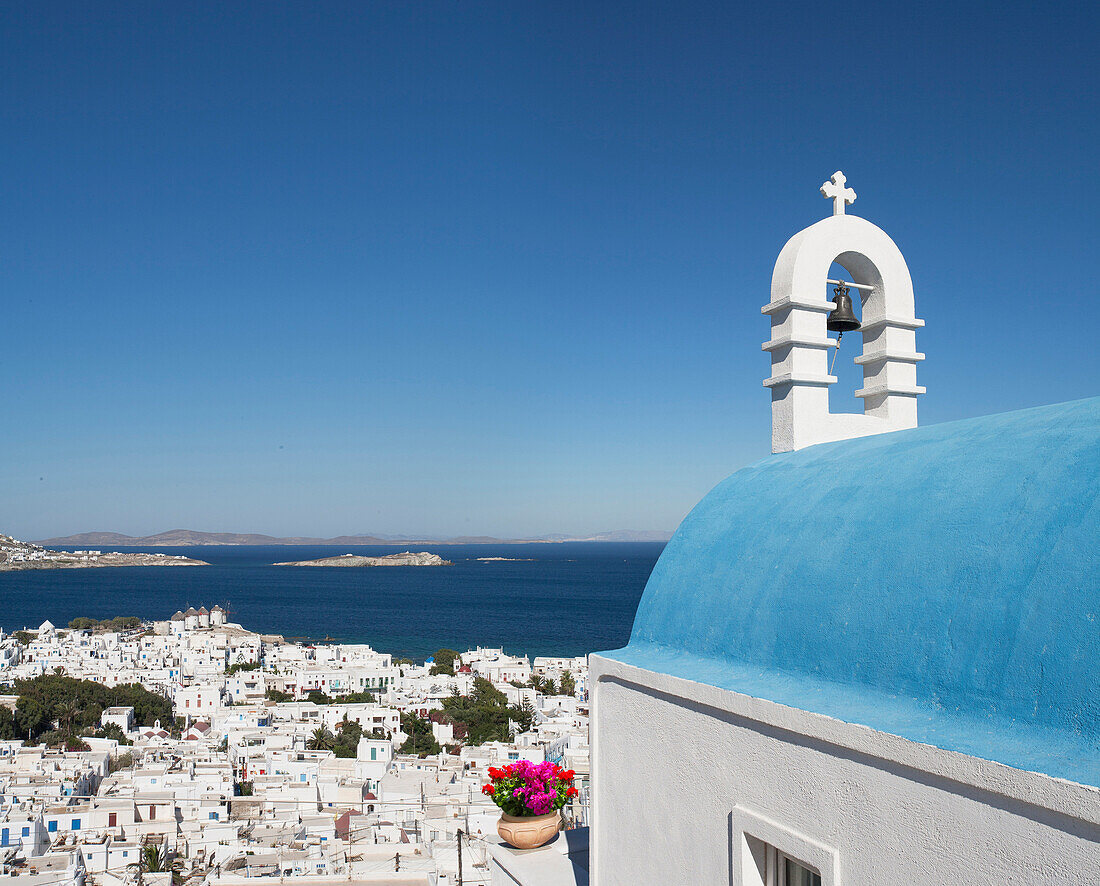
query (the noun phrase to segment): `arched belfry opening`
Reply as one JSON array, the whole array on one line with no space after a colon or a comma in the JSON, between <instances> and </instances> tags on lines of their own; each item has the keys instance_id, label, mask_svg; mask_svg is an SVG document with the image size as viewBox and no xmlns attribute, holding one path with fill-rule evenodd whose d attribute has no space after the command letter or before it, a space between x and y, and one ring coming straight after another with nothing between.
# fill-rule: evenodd
<instances>
[{"instance_id":1,"label":"arched belfry opening","mask_svg":"<svg viewBox=\"0 0 1100 886\"><path fill-rule=\"evenodd\" d=\"M883 230L862 218L845 214L845 208L857 198L840 171L821 187L822 194L834 202L833 215L795 234L782 249L773 271L770 302L761 309L771 320L771 338L761 347L771 354L772 372L763 384L772 391L773 452L793 451L813 444L917 427L917 397L926 390L916 384L916 364L925 357L916 351L915 331L925 324L916 318L911 277L900 250ZM828 320L838 306L828 295L829 281L850 283L849 290L858 293L862 350L854 362L862 368L862 386L853 393L864 402L862 414L830 411L830 388L839 381L829 368L837 340L828 329ZM847 272L851 281L841 281L829 276L834 262Z\"/></svg>"}]
</instances>

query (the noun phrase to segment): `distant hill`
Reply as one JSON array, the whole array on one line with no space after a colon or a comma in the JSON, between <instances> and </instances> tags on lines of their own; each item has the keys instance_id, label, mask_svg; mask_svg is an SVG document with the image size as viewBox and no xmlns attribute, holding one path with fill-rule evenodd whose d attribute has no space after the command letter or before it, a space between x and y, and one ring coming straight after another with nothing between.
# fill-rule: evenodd
<instances>
[{"instance_id":1,"label":"distant hill","mask_svg":"<svg viewBox=\"0 0 1100 886\"><path fill-rule=\"evenodd\" d=\"M586 537L571 537L562 540L571 541L629 542L667 542L671 537L671 533L666 531L619 530L600 533Z\"/></svg>"},{"instance_id":2,"label":"distant hill","mask_svg":"<svg viewBox=\"0 0 1100 886\"><path fill-rule=\"evenodd\" d=\"M275 537L261 534L210 532L177 529L142 537L134 537L115 532L88 532L42 540L36 543L42 545L88 547L149 547L235 545L330 545L339 546L441 544L486 544L551 543L571 541L613 542L628 542L635 541L658 542L667 541L672 533L659 531L620 530L585 536L556 535L522 539L504 539L486 536L465 536L443 539L365 535L348 535L331 538L307 537Z\"/></svg>"}]
</instances>

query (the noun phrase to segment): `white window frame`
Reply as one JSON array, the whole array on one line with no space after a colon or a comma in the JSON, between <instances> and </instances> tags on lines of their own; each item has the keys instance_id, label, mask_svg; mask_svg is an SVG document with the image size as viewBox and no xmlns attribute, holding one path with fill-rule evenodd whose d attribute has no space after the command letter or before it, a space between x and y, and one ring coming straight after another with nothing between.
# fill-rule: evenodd
<instances>
[{"instance_id":1,"label":"white window frame","mask_svg":"<svg viewBox=\"0 0 1100 886\"><path fill-rule=\"evenodd\" d=\"M734 886L782 886L780 874L782 859L787 858L817 873L821 878L822 886L841 886L837 851L804 834L799 833L767 818L758 812L745 806L735 806L730 814L731 857L733 862ZM761 860L764 868L762 873L760 867Z\"/></svg>"}]
</instances>

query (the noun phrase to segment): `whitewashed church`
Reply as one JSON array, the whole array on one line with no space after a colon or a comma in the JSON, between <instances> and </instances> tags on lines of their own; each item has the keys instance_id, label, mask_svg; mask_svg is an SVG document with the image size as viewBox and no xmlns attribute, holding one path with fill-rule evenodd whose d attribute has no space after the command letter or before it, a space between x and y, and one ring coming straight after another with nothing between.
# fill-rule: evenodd
<instances>
[{"instance_id":1,"label":"whitewashed church","mask_svg":"<svg viewBox=\"0 0 1100 886\"><path fill-rule=\"evenodd\" d=\"M834 213L792 237L778 256L764 313L769 317L773 455L732 475L706 496L685 519L655 567L641 601L628 647L591 657L593 732L592 882L598 886L729 884L736 886L909 886L1100 883L1100 398L917 428L917 329L912 281L899 247L876 225L845 212L856 197L839 172L822 189ZM830 412L830 359L840 334L862 337L862 415ZM851 279L829 276L835 262Z\"/></svg>"}]
</instances>

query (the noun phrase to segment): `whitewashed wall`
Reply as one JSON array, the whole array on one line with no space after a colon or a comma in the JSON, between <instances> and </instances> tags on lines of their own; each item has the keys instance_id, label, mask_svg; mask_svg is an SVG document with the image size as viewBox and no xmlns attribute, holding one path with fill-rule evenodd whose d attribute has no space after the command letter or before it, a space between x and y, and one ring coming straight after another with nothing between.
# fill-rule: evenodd
<instances>
[{"instance_id":1,"label":"whitewashed wall","mask_svg":"<svg viewBox=\"0 0 1100 886\"><path fill-rule=\"evenodd\" d=\"M943 886L947 884L1079 884L1093 882L1100 871L1100 791L919 744L840 721L592 656L594 789L592 871L594 886L661 884L756 884L753 859L744 857L742 831L770 842L822 870L824 886Z\"/></svg>"}]
</instances>

